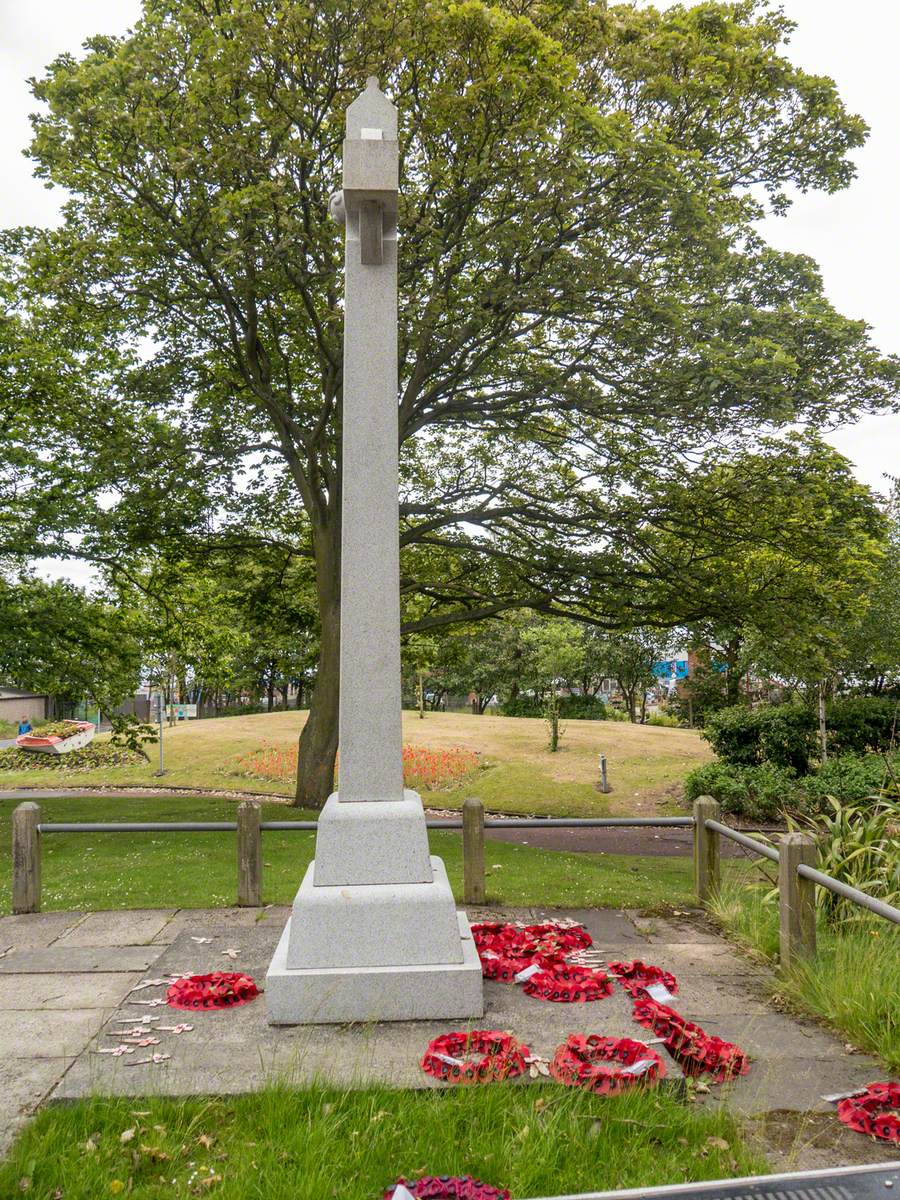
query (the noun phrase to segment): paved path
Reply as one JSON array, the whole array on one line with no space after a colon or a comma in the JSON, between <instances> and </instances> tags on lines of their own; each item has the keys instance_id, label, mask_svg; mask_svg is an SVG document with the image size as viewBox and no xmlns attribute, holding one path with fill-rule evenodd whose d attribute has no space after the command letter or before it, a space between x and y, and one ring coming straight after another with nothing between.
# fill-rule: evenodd
<instances>
[{"instance_id":1,"label":"paved path","mask_svg":"<svg viewBox=\"0 0 900 1200\"><path fill-rule=\"evenodd\" d=\"M131 991L138 982L170 973L242 968L261 980L288 913L283 907L266 909L142 910L93 913L63 912L0 919L0 1151L41 1101L74 1099L91 1094L194 1094L253 1090L274 1077L300 1083L322 1075L343 1086L378 1080L398 1086L435 1087L417 1066L425 1043L447 1026L430 1022L352 1027L271 1028L266 1023L264 998L236 1010L192 1015L192 1032L162 1036L170 1061L160 1066L125 1067L125 1060L95 1053L98 1046L115 1044L109 1029L115 1020L155 1014L156 1009L127 1002L164 995L162 986ZM641 958L672 970L680 984L677 1008L710 1032L740 1043L755 1059L750 1074L728 1089L714 1089L706 1103L728 1102L763 1126L775 1122L777 1139L766 1138L773 1165L798 1168L891 1158L884 1147L842 1128L819 1096L885 1077L883 1069L863 1054L848 1054L839 1040L813 1024L777 1012L767 1000L768 972L737 954L696 915L680 920L646 919L613 909L567 912L587 926L606 959ZM567 1034L578 1030L641 1037L621 991L598 1004L566 1005L537 1002L509 985L486 983L487 1026L509 1028L546 1058ZM469 916L539 919L544 910L482 910ZM222 952L237 950L233 960Z\"/></svg>"}]
</instances>

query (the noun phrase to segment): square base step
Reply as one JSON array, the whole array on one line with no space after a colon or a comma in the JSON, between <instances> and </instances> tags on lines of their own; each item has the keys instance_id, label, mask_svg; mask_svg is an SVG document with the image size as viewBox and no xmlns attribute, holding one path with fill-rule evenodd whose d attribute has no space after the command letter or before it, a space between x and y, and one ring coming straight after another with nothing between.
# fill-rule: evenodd
<instances>
[{"instance_id":1,"label":"square base step","mask_svg":"<svg viewBox=\"0 0 900 1200\"><path fill-rule=\"evenodd\" d=\"M266 1000L269 1023L274 1025L480 1018L484 1012L482 972L480 960L464 912L458 914L463 959L461 963L406 966L337 967L291 969L286 966L292 919L287 923L266 975Z\"/></svg>"}]
</instances>

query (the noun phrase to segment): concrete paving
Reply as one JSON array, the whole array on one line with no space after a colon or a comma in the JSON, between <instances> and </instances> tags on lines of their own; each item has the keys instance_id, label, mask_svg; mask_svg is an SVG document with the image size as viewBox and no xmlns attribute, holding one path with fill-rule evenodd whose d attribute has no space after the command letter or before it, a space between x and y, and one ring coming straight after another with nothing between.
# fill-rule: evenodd
<instances>
[{"instance_id":1,"label":"concrete paving","mask_svg":"<svg viewBox=\"0 0 900 1200\"><path fill-rule=\"evenodd\" d=\"M345 1087L377 1082L399 1087L442 1088L418 1066L426 1042L449 1027L435 1022L277 1028L267 1025L264 996L238 1009L188 1014L135 1002L163 997L164 985L131 990L144 979L221 969L247 971L261 982L289 909L165 910L101 913L56 913L0 919L0 1152L30 1113L43 1101L73 1100L89 1095L187 1095L252 1091L275 1079L298 1084L317 1078ZM484 910L470 910L470 919L534 920L564 914L584 923L607 960L642 958L671 970L680 983L676 1008L710 1032L742 1045L754 1059L750 1073L726 1088L713 1088L703 1103L726 1103L761 1124L777 1119L782 1143L786 1124L798 1130L796 1138L779 1148L775 1161L797 1168L872 1160L873 1143L840 1127L820 1094L847 1090L886 1075L867 1055L847 1052L840 1040L815 1024L780 1013L768 1002L769 972L732 950L696 913L666 920L613 910ZM641 1038L649 1036L632 1021L630 1000L620 989L602 1002L568 1005L537 1001L515 986L485 982L486 1016L476 1026L510 1029L545 1059L570 1032L589 1032ZM96 1051L117 1045L117 1021L161 1016L147 1025L191 1023L191 1032L160 1034L160 1045L118 1059ZM158 1050L171 1056L164 1063L139 1065L134 1061ZM816 1121L835 1138L810 1137L808 1123ZM676 1064L668 1063L670 1080L680 1077ZM881 1144L874 1156L891 1157Z\"/></svg>"}]
</instances>

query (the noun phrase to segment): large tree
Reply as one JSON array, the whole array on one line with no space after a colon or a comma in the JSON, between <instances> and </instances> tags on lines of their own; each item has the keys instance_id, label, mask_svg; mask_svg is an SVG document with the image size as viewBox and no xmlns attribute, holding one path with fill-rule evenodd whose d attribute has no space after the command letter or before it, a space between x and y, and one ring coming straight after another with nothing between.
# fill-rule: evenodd
<instances>
[{"instance_id":1,"label":"large tree","mask_svg":"<svg viewBox=\"0 0 900 1200\"><path fill-rule=\"evenodd\" d=\"M134 692L140 679L141 655L128 615L107 599L89 595L66 581L47 582L29 574L6 578L0 575L0 680L51 695L62 710L87 698L108 712Z\"/></svg>"},{"instance_id":2,"label":"large tree","mask_svg":"<svg viewBox=\"0 0 900 1200\"><path fill-rule=\"evenodd\" d=\"M340 589L341 235L328 218L327 196L339 182L343 109L373 73L401 110L401 392L403 588L412 630L524 606L550 612L580 611L620 626L655 575L643 553L641 487L711 439L738 439L765 422L822 421L882 402L893 371L869 346L865 328L834 313L808 260L773 252L753 230L766 205L783 209L788 187L837 189L853 177L848 152L862 143L866 127L845 111L830 80L808 75L779 53L791 22L751 0L655 10L588 0L435 1L145 0L143 19L125 39L93 38L83 58L63 54L34 86L41 103L32 150L40 176L69 192L62 227L9 240L28 263L19 295L34 294L37 322L101 332L105 344L142 352L114 389L121 419L100 433L104 468L118 476L116 498L82 552L108 558L136 532L145 544L159 535L149 514L182 512L181 533L199 539L289 540L291 521L261 519L277 497L302 507L315 567L322 642L314 703L301 739L298 801L319 805L331 787L337 730ZM144 464L159 464L151 474L135 472L130 436ZM650 617L667 619L665 596Z\"/></svg>"},{"instance_id":3,"label":"large tree","mask_svg":"<svg viewBox=\"0 0 900 1200\"><path fill-rule=\"evenodd\" d=\"M648 534L661 576L678 582L683 619L690 636L723 671L726 699L731 705L740 702L740 682L751 666L776 674L817 679L844 655L847 631L858 626L870 605L872 585L879 577L889 544L887 522L874 494L854 478L850 462L815 435L794 435L782 440L769 439L757 450L738 454L724 464L714 458L698 467L673 493L666 482L663 495L646 499L668 515ZM706 514L715 507L720 519L710 527Z\"/></svg>"}]
</instances>

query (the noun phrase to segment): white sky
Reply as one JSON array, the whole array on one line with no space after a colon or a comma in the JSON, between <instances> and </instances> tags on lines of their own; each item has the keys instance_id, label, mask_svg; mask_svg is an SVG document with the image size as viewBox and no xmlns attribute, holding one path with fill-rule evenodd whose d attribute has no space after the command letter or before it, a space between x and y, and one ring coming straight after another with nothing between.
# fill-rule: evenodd
<instances>
[{"instance_id":1,"label":"white sky","mask_svg":"<svg viewBox=\"0 0 900 1200\"><path fill-rule=\"evenodd\" d=\"M900 157L897 152L900 105L900 74L896 66L896 48L900 42L900 6L892 0L856 0L849 9L845 0L781 0L786 13L799 24L787 53L806 70L834 77L847 107L863 116L872 129L868 143L856 156L859 176L850 188L833 196L814 194L798 197L787 217L767 220L763 232L774 246L810 254L820 264L830 300L847 316L866 319L872 327L876 343L883 351L900 352L900 306L897 302L897 282L900 277L900 240L896 232L895 200L900 192ZM29 113L34 106L25 79L38 73L59 51L76 51L90 33L123 33L139 14L140 0L0 0L0 157L3 170L0 191L0 227L56 222L60 198L31 177L31 165L20 153L30 139ZM870 417L830 435L831 442L854 462L860 480L885 491L885 474L900 474L900 415ZM47 565L44 573L87 581L90 572L78 563Z\"/></svg>"}]
</instances>

